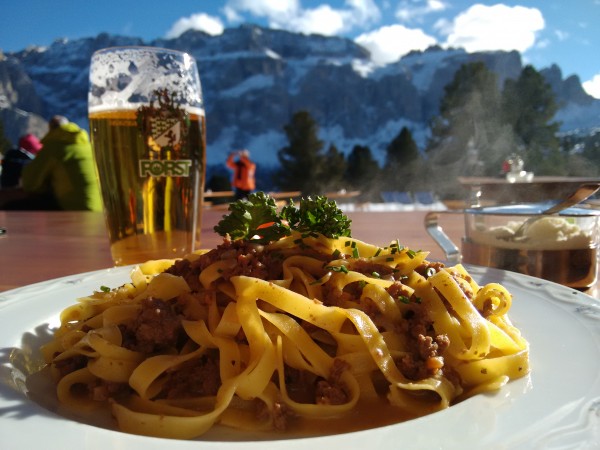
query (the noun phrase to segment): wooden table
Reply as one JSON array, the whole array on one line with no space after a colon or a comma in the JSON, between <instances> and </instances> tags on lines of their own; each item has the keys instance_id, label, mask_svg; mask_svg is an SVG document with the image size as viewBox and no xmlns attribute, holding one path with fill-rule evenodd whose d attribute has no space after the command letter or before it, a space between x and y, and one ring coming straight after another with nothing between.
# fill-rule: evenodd
<instances>
[{"instance_id":1,"label":"wooden table","mask_svg":"<svg viewBox=\"0 0 600 450\"><path fill-rule=\"evenodd\" d=\"M0 292L38 282L69 275L107 268L113 265L110 254L104 219L101 213L85 212L32 211L0 211L0 228L6 229L6 234L0 234ZM423 228L426 211L396 212L372 212L358 211L347 214L352 220L353 237L383 246L398 238L403 245L416 250L430 251L429 260L444 260L444 254ZM225 212L216 210L206 209L203 214L202 233L202 248L212 248L222 240L213 230L214 225L219 221ZM464 231L462 216L453 214L444 216L440 221L449 237L458 243ZM587 293L599 298L600 287L599 283Z\"/></svg>"}]
</instances>

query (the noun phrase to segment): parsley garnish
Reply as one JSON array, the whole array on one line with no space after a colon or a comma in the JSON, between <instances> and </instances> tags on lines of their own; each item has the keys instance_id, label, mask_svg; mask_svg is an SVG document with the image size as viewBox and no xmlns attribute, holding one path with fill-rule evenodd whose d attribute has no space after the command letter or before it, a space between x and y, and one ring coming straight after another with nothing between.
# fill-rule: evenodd
<instances>
[{"instance_id":1,"label":"parsley garnish","mask_svg":"<svg viewBox=\"0 0 600 450\"><path fill-rule=\"evenodd\" d=\"M100 286L100 291L101 291L105 293L107 293L111 291L111 288L106 286Z\"/></svg>"},{"instance_id":2,"label":"parsley garnish","mask_svg":"<svg viewBox=\"0 0 600 450\"><path fill-rule=\"evenodd\" d=\"M228 235L235 240L241 239L259 243L269 243L290 235L292 231L297 231L304 237L315 237L319 233L329 238L351 237L350 225L351 221L337 206L336 201L330 201L324 196L301 198L298 208L292 202L282 208L281 213L277 212L275 200L262 192L258 192L249 195L247 199L237 200L229 205L229 212L213 229L222 236Z\"/></svg>"},{"instance_id":3,"label":"parsley garnish","mask_svg":"<svg viewBox=\"0 0 600 450\"><path fill-rule=\"evenodd\" d=\"M249 195L247 199L241 199L231 203L229 206L230 213L222 218L221 221L213 228L216 232L223 236L227 234L234 240L242 239L249 240L259 243L266 243L278 240L283 237L289 235L291 232L288 226L282 222L277 212L277 207L274 199L262 192L258 192Z\"/></svg>"},{"instance_id":4,"label":"parsley garnish","mask_svg":"<svg viewBox=\"0 0 600 450\"><path fill-rule=\"evenodd\" d=\"M298 207L292 204L289 204L283 207L281 213L281 218L289 223L290 228L301 233L319 233L329 238L347 237L351 237L350 225L351 221L337 206L336 201L330 201L324 196L306 197L305 198L301 198Z\"/></svg>"}]
</instances>

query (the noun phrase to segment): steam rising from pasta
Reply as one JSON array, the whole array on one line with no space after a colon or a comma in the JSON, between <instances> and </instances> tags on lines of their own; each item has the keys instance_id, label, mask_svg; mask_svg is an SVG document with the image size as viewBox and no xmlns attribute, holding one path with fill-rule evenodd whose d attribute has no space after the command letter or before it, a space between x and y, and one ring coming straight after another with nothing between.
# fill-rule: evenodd
<instances>
[{"instance_id":1,"label":"steam rising from pasta","mask_svg":"<svg viewBox=\"0 0 600 450\"><path fill-rule=\"evenodd\" d=\"M512 297L500 284L478 285L461 266L447 267L426 260L427 253L411 251L395 242L384 249L352 238L329 239L321 235L302 236L295 233L276 242L261 246L229 240L207 253L190 255L181 261L151 261L133 269L130 283L113 289L103 288L64 310L53 340L41 349L57 380L58 401L73 409L111 408L119 428L125 432L186 440L200 436L217 424L239 429L284 432L307 420L332 421L354 422L351 428L361 428L353 413L367 405L400 411L397 417L414 417L447 407L477 393L499 389L510 380L528 374L528 345L508 318Z\"/></svg>"}]
</instances>

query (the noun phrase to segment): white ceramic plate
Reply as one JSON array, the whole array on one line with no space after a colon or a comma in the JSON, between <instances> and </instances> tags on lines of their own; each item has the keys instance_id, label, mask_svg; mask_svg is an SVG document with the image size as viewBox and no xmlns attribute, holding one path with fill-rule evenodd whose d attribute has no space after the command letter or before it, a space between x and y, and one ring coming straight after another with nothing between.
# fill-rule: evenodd
<instances>
[{"instance_id":1,"label":"white ceramic plate","mask_svg":"<svg viewBox=\"0 0 600 450\"><path fill-rule=\"evenodd\" d=\"M304 449L309 446L338 450L351 448L374 449L460 449L483 448L598 449L600 444L600 302L590 296L546 281L509 272L468 266L468 270L479 283L500 282L515 296L509 316L530 343L531 374L525 378L514 381L497 393L480 395L443 411L408 422L354 433L299 439L285 439L280 436L266 442L249 439L234 432L216 432L202 438L205 442L167 440L131 435L70 420L49 411L30 399L25 381L32 360L38 359L37 348L49 339L51 328L58 324L58 314L65 307L103 285L115 287L129 280L129 268L111 269L62 278L0 293L0 448L13 450L34 448L55 449L69 448L150 450L167 448L176 449L238 449Z\"/></svg>"}]
</instances>

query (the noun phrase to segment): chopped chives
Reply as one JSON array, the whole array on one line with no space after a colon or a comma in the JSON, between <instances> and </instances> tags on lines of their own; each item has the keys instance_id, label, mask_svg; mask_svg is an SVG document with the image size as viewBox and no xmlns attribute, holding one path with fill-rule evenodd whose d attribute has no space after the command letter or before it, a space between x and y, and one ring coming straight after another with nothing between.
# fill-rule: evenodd
<instances>
[{"instance_id":1,"label":"chopped chives","mask_svg":"<svg viewBox=\"0 0 600 450\"><path fill-rule=\"evenodd\" d=\"M406 253L409 258L412 259L415 257L417 252L414 251L409 249Z\"/></svg>"},{"instance_id":2,"label":"chopped chives","mask_svg":"<svg viewBox=\"0 0 600 450\"><path fill-rule=\"evenodd\" d=\"M334 272L348 273L348 270L346 266L345 265L342 265L338 266L329 266L325 267L326 270L330 270Z\"/></svg>"}]
</instances>

